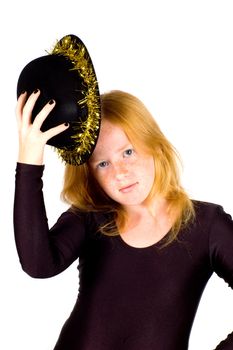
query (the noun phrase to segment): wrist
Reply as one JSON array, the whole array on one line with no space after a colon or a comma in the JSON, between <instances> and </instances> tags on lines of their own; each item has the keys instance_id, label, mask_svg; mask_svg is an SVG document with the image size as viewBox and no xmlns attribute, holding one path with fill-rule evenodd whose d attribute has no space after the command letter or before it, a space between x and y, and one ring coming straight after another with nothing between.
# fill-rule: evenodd
<instances>
[{"instance_id":1,"label":"wrist","mask_svg":"<svg viewBox=\"0 0 233 350\"><path fill-rule=\"evenodd\" d=\"M32 149L27 151L19 150L19 152L17 162L20 163L36 165L43 165L43 151L42 153L34 152L36 151Z\"/></svg>"}]
</instances>

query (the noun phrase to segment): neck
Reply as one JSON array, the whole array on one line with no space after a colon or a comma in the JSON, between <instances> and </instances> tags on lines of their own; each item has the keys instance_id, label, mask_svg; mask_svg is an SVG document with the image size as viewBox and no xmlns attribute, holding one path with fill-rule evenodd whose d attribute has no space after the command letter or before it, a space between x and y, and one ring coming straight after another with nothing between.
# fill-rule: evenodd
<instances>
[{"instance_id":1,"label":"neck","mask_svg":"<svg viewBox=\"0 0 233 350\"><path fill-rule=\"evenodd\" d=\"M125 206L124 208L126 212L128 217L135 216L139 216L150 215L153 217L157 217L162 213L167 212L167 207L168 207L166 199L159 197L157 197L150 203L145 202L139 205Z\"/></svg>"},{"instance_id":2,"label":"neck","mask_svg":"<svg viewBox=\"0 0 233 350\"><path fill-rule=\"evenodd\" d=\"M158 222L156 223L162 222L165 220L169 220L169 218L167 210L167 201L163 198L157 198L152 202L154 203L147 204L143 204L135 206L129 206L125 207L127 217L126 221L126 225L125 229L131 229L135 227L141 223L142 222L149 222L147 221L154 222Z\"/></svg>"}]
</instances>

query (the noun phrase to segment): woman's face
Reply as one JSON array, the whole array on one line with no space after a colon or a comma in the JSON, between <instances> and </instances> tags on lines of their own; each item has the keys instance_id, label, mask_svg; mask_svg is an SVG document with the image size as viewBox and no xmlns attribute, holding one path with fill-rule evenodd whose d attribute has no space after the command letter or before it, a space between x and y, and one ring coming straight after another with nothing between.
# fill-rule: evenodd
<instances>
[{"instance_id":1,"label":"woman's face","mask_svg":"<svg viewBox=\"0 0 233 350\"><path fill-rule=\"evenodd\" d=\"M145 204L145 200L150 192L154 181L155 173L154 161L152 155L146 155L133 147L122 128L116 126L108 121L103 120L101 124L100 133L96 147L89 161L90 166L93 174L98 183L107 195L115 201L127 208L129 206L139 206Z\"/></svg>"}]
</instances>

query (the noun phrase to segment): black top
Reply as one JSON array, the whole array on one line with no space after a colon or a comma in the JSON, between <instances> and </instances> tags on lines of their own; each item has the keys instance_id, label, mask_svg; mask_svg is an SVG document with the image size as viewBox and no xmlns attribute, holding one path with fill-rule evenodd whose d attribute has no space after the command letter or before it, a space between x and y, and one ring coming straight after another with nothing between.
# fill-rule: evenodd
<instances>
[{"instance_id":1,"label":"black top","mask_svg":"<svg viewBox=\"0 0 233 350\"><path fill-rule=\"evenodd\" d=\"M211 275L215 272L233 288L233 220L219 205L195 201L196 217L195 221L179 233L178 239L165 248L161 248L163 240L146 248L134 248L125 243L120 236L108 237L97 233L99 225L107 216L103 213L84 213L68 210L62 214L55 225L49 231L42 191L42 182L43 166L17 164L14 218L16 244L22 268L32 277L45 278L53 276L63 271L79 257L79 268L80 285L77 302L69 318L64 325L55 348L59 350L187 350L190 332L201 295ZM233 332L227 339L219 344L216 349L233 350Z\"/></svg>"}]
</instances>

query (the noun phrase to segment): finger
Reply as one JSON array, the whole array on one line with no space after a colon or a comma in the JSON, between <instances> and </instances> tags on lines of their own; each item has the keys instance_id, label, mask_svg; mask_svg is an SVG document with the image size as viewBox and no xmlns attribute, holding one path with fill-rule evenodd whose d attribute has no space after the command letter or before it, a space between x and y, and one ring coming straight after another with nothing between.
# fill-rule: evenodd
<instances>
[{"instance_id":1,"label":"finger","mask_svg":"<svg viewBox=\"0 0 233 350\"><path fill-rule=\"evenodd\" d=\"M38 89L36 89L29 97L25 104L23 108L22 117L22 122L26 124L27 125L31 124L31 119L32 111L38 98L40 94L40 90Z\"/></svg>"},{"instance_id":2,"label":"finger","mask_svg":"<svg viewBox=\"0 0 233 350\"><path fill-rule=\"evenodd\" d=\"M27 92L22 92L24 93L21 93L17 101L15 112L16 114L17 123L20 124L21 122L23 110L23 108L25 104L27 97Z\"/></svg>"},{"instance_id":3,"label":"finger","mask_svg":"<svg viewBox=\"0 0 233 350\"><path fill-rule=\"evenodd\" d=\"M50 129L43 133L44 136L46 140L46 142L53 137L63 132L69 128L69 124L68 123L64 123Z\"/></svg>"},{"instance_id":4,"label":"finger","mask_svg":"<svg viewBox=\"0 0 233 350\"><path fill-rule=\"evenodd\" d=\"M55 102L52 98L42 109L38 114L35 119L33 123L33 127L38 128L36 129L41 129L41 127L43 123L49 114L55 106Z\"/></svg>"}]
</instances>

